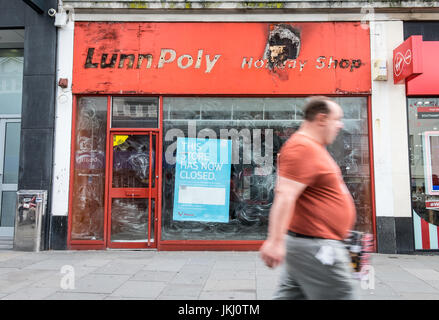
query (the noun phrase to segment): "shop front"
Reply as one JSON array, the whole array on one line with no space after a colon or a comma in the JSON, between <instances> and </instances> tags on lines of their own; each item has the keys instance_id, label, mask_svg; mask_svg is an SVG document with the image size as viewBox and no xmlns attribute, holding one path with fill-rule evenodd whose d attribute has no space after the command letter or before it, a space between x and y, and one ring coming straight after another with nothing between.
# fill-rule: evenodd
<instances>
[{"instance_id":1,"label":"shop front","mask_svg":"<svg viewBox=\"0 0 439 320\"><path fill-rule=\"evenodd\" d=\"M439 48L439 41L425 41L422 35L415 34L410 37L394 50L394 73L395 83L406 83L409 146L410 174L414 245L414 250L438 250L439 203L439 84L439 69L436 61ZM422 23L417 26L422 27Z\"/></svg>"},{"instance_id":2,"label":"shop front","mask_svg":"<svg viewBox=\"0 0 439 320\"><path fill-rule=\"evenodd\" d=\"M344 113L344 126L337 139L328 149L339 165L357 207L357 221L354 229L375 234L375 216L370 108L371 78L369 29L355 22L245 23L162 23L120 22L75 22L72 90L74 95L73 104L68 229L68 249L140 248L156 248L160 250L257 250L267 234L268 219L276 177L277 155L282 145L303 121L303 107L308 95L329 95L342 106Z\"/></svg>"}]
</instances>

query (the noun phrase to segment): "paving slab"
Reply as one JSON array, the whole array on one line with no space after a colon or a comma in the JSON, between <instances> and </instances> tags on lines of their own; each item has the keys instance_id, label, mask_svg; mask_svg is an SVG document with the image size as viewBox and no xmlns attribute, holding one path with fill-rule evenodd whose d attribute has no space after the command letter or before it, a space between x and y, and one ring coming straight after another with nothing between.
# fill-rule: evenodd
<instances>
[{"instance_id":1,"label":"paving slab","mask_svg":"<svg viewBox=\"0 0 439 320\"><path fill-rule=\"evenodd\" d=\"M178 271L187 263L187 259L178 259L162 258L158 257L158 258L153 259L150 263L144 266L143 266L142 270L161 271Z\"/></svg>"},{"instance_id":2,"label":"paving slab","mask_svg":"<svg viewBox=\"0 0 439 320\"><path fill-rule=\"evenodd\" d=\"M177 272L171 271L158 271L140 270L130 278L130 280L141 281L147 281L166 282L170 282L177 274Z\"/></svg>"},{"instance_id":3,"label":"paving slab","mask_svg":"<svg viewBox=\"0 0 439 320\"><path fill-rule=\"evenodd\" d=\"M421 268L414 268L402 267L403 269L413 275L422 280L427 281L439 281L439 272L433 269L422 268L423 265L421 263Z\"/></svg>"},{"instance_id":4,"label":"paving slab","mask_svg":"<svg viewBox=\"0 0 439 320\"><path fill-rule=\"evenodd\" d=\"M240 261L232 260L228 261L220 260L222 261L217 261L214 266L214 268L223 269L244 270L251 270L255 269L256 266L255 261Z\"/></svg>"},{"instance_id":5,"label":"paving slab","mask_svg":"<svg viewBox=\"0 0 439 320\"><path fill-rule=\"evenodd\" d=\"M102 300L106 298L108 296L105 294L95 294L83 293L63 292L57 292L45 298L45 300L97 300Z\"/></svg>"},{"instance_id":6,"label":"paving slab","mask_svg":"<svg viewBox=\"0 0 439 320\"><path fill-rule=\"evenodd\" d=\"M214 292L210 291L205 291L207 292L202 292L199 297L199 300L256 300L256 292L248 292L226 291L218 291Z\"/></svg>"},{"instance_id":7,"label":"paving slab","mask_svg":"<svg viewBox=\"0 0 439 320\"><path fill-rule=\"evenodd\" d=\"M191 284L190 285L186 284L181 284L169 283L164 289L161 294L161 295L166 296L180 296L187 297L193 299L194 299L198 298L204 287L203 285Z\"/></svg>"},{"instance_id":8,"label":"paving slab","mask_svg":"<svg viewBox=\"0 0 439 320\"><path fill-rule=\"evenodd\" d=\"M34 258L30 258L16 257L18 258L13 258L5 260L0 262L0 268L17 268L21 269L29 266L38 262L42 260L45 260L45 258L36 259Z\"/></svg>"},{"instance_id":9,"label":"paving slab","mask_svg":"<svg viewBox=\"0 0 439 320\"><path fill-rule=\"evenodd\" d=\"M23 270L18 270L9 272L1 275L0 280L3 280L15 283L25 283L29 285L37 281L49 276L54 272L50 270L41 270L38 272L34 272L30 270L26 270L22 269ZM1 288L0 286L0 290L1 292Z\"/></svg>"},{"instance_id":10,"label":"paving slab","mask_svg":"<svg viewBox=\"0 0 439 320\"><path fill-rule=\"evenodd\" d=\"M183 301L190 300L198 300L198 297L185 296L181 296L165 295L161 295L155 300L185 300Z\"/></svg>"},{"instance_id":11,"label":"paving slab","mask_svg":"<svg viewBox=\"0 0 439 320\"><path fill-rule=\"evenodd\" d=\"M259 290L264 291L273 291L276 289L278 282L278 277L273 278L272 276L257 276L256 279L256 287L259 292Z\"/></svg>"},{"instance_id":12,"label":"paving slab","mask_svg":"<svg viewBox=\"0 0 439 320\"><path fill-rule=\"evenodd\" d=\"M98 268L92 272L95 274L99 274L118 275L133 275L135 274L142 269L143 265L144 264L139 264L127 263L126 262L117 260L119 261L114 261L110 262L103 267L99 268Z\"/></svg>"},{"instance_id":13,"label":"paving slab","mask_svg":"<svg viewBox=\"0 0 439 320\"><path fill-rule=\"evenodd\" d=\"M80 279L75 282L75 288L70 292L95 293L105 293L110 294L114 292L118 288L130 278L126 275L109 275L93 274L89 274Z\"/></svg>"},{"instance_id":14,"label":"paving slab","mask_svg":"<svg viewBox=\"0 0 439 320\"><path fill-rule=\"evenodd\" d=\"M58 289L50 288L25 288L17 291L2 298L2 300L41 300L53 294Z\"/></svg>"},{"instance_id":15,"label":"paving slab","mask_svg":"<svg viewBox=\"0 0 439 320\"><path fill-rule=\"evenodd\" d=\"M240 291L245 290L252 291L250 290L256 291L256 280L244 280L240 279L228 280L221 280L209 278L206 283L204 290L207 291L228 291L233 290Z\"/></svg>"},{"instance_id":16,"label":"paving slab","mask_svg":"<svg viewBox=\"0 0 439 320\"><path fill-rule=\"evenodd\" d=\"M256 294L257 300L272 300L274 290L257 290Z\"/></svg>"},{"instance_id":17,"label":"paving slab","mask_svg":"<svg viewBox=\"0 0 439 320\"><path fill-rule=\"evenodd\" d=\"M217 268L212 269L212 273L209 279L226 280L240 279L245 280L255 280L256 278L256 271L249 268L249 270L237 269L238 270L232 269L224 269L219 267Z\"/></svg>"},{"instance_id":18,"label":"paving slab","mask_svg":"<svg viewBox=\"0 0 439 320\"><path fill-rule=\"evenodd\" d=\"M8 277L8 274L12 272L16 272L20 270L19 268L1 268L0 266L0 279L6 277Z\"/></svg>"},{"instance_id":19,"label":"paving slab","mask_svg":"<svg viewBox=\"0 0 439 320\"><path fill-rule=\"evenodd\" d=\"M19 282L11 280L6 280L0 279L0 295L6 294L7 295L15 292L23 288L25 288L29 286L29 282L25 281L21 281Z\"/></svg>"},{"instance_id":20,"label":"paving slab","mask_svg":"<svg viewBox=\"0 0 439 320\"><path fill-rule=\"evenodd\" d=\"M105 300L152 300L150 299L143 298L129 297L113 296L108 296L103 299Z\"/></svg>"},{"instance_id":21,"label":"paving slab","mask_svg":"<svg viewBox=\"0 0 439 320\"><path fill-rule=\"evenodd\" d=\"M62 259L61 260L57 259L49 259L41 261L40 261L27 266L23 267L24 270L54 270L59 271L66 265L72 265L72 261L70 261Z\"/></svg>"},{"instance_id":22,"label":"paving slab","mask_svg":"<svg viewBox=\"0 0 439 320\"><path fill-rule=\"evenodd\" d=\"M12 258L15 258L24 254L26 254L25 253L17 251L9 250L0 250L0 266L2 262L3 261L8 260Z\"/></svg>"},{"instance_id":23,"label":"paving slab","mask_svg":"<svg viewBox=\"0 0 439 320\"><path fill-rule=\"evenodd\" d=\"M404 300L439 300L439 294L418 293L415 294L411 293L410 293L402 293L399 297L399 299Z\"/></svg>"},{"instance_id":24,"label":"paving slab","mask_svg":"<svg viewBox=\"0 0 439 320\"><path fill-rule=\"evenodd\" d=\"M121 285L118 289L113 292L112 296L135 298L154 299L158 297L166 286L165 282L136 281L135 281L127 281Z\"/></svg>"},{"instance_id":25,"label":"paving slab","mask_svg":"<svg viewBox=\"0 0 439 320\"><path fill-rule=\"evenodd\" d=\"M429 285L438 290L439 290L439 281L435 280L426 281L428 282L428 286Z\"/></svg>"},{"instance_id":26,"label":"paving slab","mask_svg":"<svg viewBox=\"0 0 439 320\"><path fill-rule=\"evenodd\" d=\"M403 279L406 282L413 282L415 283L420 281L420 279L414 275L409 273L409 272L398 266L375 266L374 269L374 273L375 277L381 280L392 281L398 281Z\"/></svg>"},{"instance_id":27,"label":"paving slab","mask_svg":"<svg viewBox=\"0 0 439 320\"><path fill-rule=\"evenodd\" d=\"M411 293L409 294L418 293L439 294L439 290L436 289L426 283L422 281L416 282L409 282L402 280L398 281L386 281L385 283L396 292L399 294L406 293Z\"/></svg>"},{"instance_id":28,"label":"paving slab","mask_svg":"<svg viewBox=\"0 0 439 320\"><path fill-rule=\"evenodd\" d=\"M198 285L202 285L202 284L206 283L207 279L208 279L209 275L208 273L186 272L178 272L177 274L171 281L172 284L179 284Z\"/></svg>"},{"instance_id":29,"label":"paving slab","mask_svg":"<svg viewBox=\"0 0 439 320\"><path fill-rule=\"evenodd\" d=\"M394 297L398 296L397 292L388 285L384 283L380 282L382 283L375 283L373 289L362 289L360 285L360 287L358 291L360 298L367 297L373 297L377 298L384 297Z\"/></svg>"}]
</instances>

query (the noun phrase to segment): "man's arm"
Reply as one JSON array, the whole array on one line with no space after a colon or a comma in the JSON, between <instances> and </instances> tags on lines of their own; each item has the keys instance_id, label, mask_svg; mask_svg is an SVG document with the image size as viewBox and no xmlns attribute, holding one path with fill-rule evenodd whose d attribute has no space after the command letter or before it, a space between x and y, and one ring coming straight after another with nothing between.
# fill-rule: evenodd
<instances>
[{"instance_id":1,"label":"man's arm","mask_svg":"<svg viewBox=\"0 0 439 320\"><path fill-rule=\"evenodd\" d=\"M260 249L260 255L268 267L275 267L282 263L286 254L285 241L285 235L292 217L296 201L300 195L305 190L306 185L290 179L278 176L274 201L270 211L269 219L268 234L267 240L265 241Z\"/></svg>"}]
</instances>

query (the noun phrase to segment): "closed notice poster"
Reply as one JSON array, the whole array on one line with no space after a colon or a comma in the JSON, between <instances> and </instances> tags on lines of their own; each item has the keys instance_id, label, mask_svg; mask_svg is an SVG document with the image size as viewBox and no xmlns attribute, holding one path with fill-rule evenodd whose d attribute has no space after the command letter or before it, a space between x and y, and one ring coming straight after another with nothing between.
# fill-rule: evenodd
<instances>
[{"instance_id":1,"label":"closed notice poster","mask_svg":"<svg viewBox=\"0 0 439 320\"><path fill-rule=\"evenodd\" d=\"M230 178L231 170L231 140L215 139L177 138L177 148L173 220L180 221L229 222L229 215Z\"/></svg>"}]
</instances>

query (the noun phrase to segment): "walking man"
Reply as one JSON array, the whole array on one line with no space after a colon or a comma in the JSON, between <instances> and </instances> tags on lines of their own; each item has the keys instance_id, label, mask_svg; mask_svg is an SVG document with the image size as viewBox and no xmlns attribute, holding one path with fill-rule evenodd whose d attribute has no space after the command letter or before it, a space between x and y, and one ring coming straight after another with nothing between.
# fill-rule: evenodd
<instances>
[{"instance_id":1,"label":"walking man","mask_svg":"<svg viewBox=\"0 0 439 320\"><path fill-rule=\"evenodd\" d=\"M332 143L343 126L342 119L344 113L338 104L326 97L314 97L306 104L304 112L304 121L298 131L293 134L280 150L278 161L278 177L275 192L275 198L270 213L268 235L260 250L261 257L267 266L273 268L285 261L285 266L277 289L273 299L357 299L351 267L349 254L342 241L346 238L355 221L356 214L353 200L344 182L339 168L325 147Z\"/></svg>"}]
</instances>

